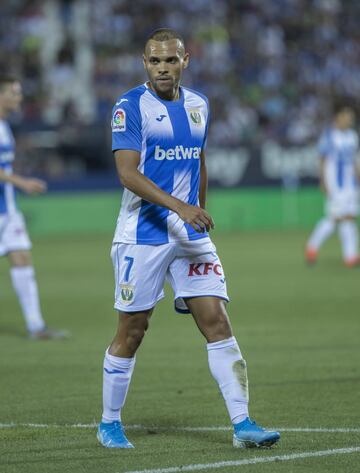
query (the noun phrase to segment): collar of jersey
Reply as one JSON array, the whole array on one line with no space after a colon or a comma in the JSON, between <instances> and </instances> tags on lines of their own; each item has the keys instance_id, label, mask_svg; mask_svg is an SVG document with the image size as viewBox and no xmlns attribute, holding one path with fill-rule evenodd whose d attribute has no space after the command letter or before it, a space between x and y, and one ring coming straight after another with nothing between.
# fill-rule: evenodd
<instances>
[{"instance_id":1,"label":"collar of jersey","mask_svg":"<svg viewBox=\"0 0 360 473\"><path fill-rule=\"evenodd\" d=\"M184 95L182 87L179 87L179 92L180 96L178 100L173 101L169 100L165 100L161 99L146 83L144 85L151 95L155 97L156 99L167 107L176 107L183 106L184 102Z\"/></svg>"}]
</instances>

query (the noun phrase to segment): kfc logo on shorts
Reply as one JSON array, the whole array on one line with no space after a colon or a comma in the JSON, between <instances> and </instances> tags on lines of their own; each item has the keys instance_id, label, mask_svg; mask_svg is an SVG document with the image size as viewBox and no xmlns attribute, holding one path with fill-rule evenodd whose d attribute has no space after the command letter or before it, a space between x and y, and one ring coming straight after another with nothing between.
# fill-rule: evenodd
<instances>
[{"instance_id":1,"label":"kfc logo on shorts","mask_svg":"<svg viewBox=\"0 0 360 473\"><path fill-rule=\"evenodd\" d=\"M222 271L222 267L219 263L213 264L215 263L206 262L204 263L191 263L189 266L189 270L188 275L189 277L196 276L206 276L210 274L212 272L216 274L217 276L221 276L223 275Z\"/></svg>"}]
</instances>

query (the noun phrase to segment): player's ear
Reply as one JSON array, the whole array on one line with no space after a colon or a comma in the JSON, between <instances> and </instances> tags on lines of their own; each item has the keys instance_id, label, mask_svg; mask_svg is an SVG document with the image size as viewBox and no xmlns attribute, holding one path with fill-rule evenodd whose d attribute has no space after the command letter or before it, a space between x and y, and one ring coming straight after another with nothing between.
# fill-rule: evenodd
<instances>
[{"instance_id":1,"label":"player's ear","mask_svg":"<svg viewBox=\"0 0 360 473\"><path fill-rule=\"evenodd\" d=\"M186 69L188 67L189 63L190 57L189 53L185 53L183 60L183 68Z\"/></svg>"},{"instance_id":2,"label":"player's ear","mask_svg":"<svg viewBox=\"0 0 360 473\"><path fill-rule=\"evenodd\" d=\"M144 53L142 56L143 62L143 66L145 70L146 68L146 57Z\"/></svg>"}]
</instances>

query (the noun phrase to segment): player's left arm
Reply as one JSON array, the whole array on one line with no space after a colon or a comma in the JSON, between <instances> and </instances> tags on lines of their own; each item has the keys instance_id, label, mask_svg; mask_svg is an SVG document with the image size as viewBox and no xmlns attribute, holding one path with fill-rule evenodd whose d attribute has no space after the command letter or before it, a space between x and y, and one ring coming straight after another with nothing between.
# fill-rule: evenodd
<instances>
[{"instance_id":1,"label":"player's left arm","mask_svg":"<svg viewBox=\"0 0 360 473\"><path fill-rule=\"evenodd\" d=\"M30 178L24 177L14 173L10 174L5 173L0 167L0 182L6 182L10 183L19 189L28 194L38 194L46 192L47 188L46 182L42 180L34 178Z\"/></svg>"},{"instance_id":2,"label":"player's left arm","mask_svg":"<svg viewBox=\"0 0 360 473\"><path fill-rule=\"evenodd\" d=\"M355 170L358 181L360 181L360 155L359 153L356 157L355 164Z\"/></svg>"},{"instance_id":3,"label":"player's left arm","mask_svg":"<svg viewBox=\"0 0 360 473\"><path fill-rule=\"evenodd\" d=\"M359 138L357 133L355 133L355 139L356 147L354 157L355 174L359 182L360 182L360 155Z\"/></svg>"},{"instance_id":4,"label":"player's left arm","mask_svg":"<svg viewBox=\"0 0 360 473\"><path fill-rule=\"evenodd\" d=\"M207 105L207 114L205 130L200 157L200 172L199 195L199 204L202 209L206 209L206 202L208 183L208 177L206 163L205 151L207 143L209 127L210 119L210 112L209 103L206 99Z\"/></svg>"},{"instance_id":5,"label":"player's left arm","mask_svg":"<svg viewBox=\"0 0 360 473\"><path fill-rule=\"evenodd\" d=\"M206 201L208 182L207 170L206 165L205 153L206 152L202 151L200 157L200 175L199 196L199 203L201 208L205 209L206 207Z\"/></svg>"}]
</instances>

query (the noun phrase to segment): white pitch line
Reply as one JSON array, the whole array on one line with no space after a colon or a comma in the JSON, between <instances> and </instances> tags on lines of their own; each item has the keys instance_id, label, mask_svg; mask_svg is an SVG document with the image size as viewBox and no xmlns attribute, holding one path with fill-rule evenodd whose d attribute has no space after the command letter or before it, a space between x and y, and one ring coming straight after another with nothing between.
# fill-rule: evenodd
<instances>
[{"instance_id":1,"label":"white pitch line","mask_svg":"<svg viewBox=\"0 0 360 473\"><path fill-rule=\"evenodd\" d=\"M126 429L133 430L150 430L167 431L190 432L199 432L222 431L231 431L234 429L230 426L225 426L185 427L158 427L152 426L134 425L125 426ZM313 427L315 428L307 427L302 428L284 427L271 427L267 430L273 430L283 432L305 432L312 433L316 432L323 433L353 433L360 432L360 428L331 428Z\"/></svg>"},{"instance_id":2,"label":"white pitch line","mask_svg":"<svg viewBox=\"0 0 360 473\"><path fill-rule=\"evenodd\" d=\"M314 433L318 432L321 433L321 432L328 433L353 433L360 432L360 428L324 428L318 427L320 428L290 428L268 429L271 430L276 430L284 432L298 432L307 433L305 432Z\"/></svg>"},{"instance_id":3,"label":"white pitch line","mask_svg":"<svg viewBox=\"0 0 360 473\"><path fill-rule=\"evenodd\" d=\"M247 459L203 464L192 464L172 467L164 468L129 471L125 473L179 473L204 470L214 469L237 466L284 461L288 461L300 459L319 457L360 452L360 447L348 447L350 448L345 448L308 452L303 452L295 454L283 455L260 457L256 457Z\"/></svg>"},{"instance_id":4,"label":"white pitch line","mask_svg":"<svg viewBox=\"0 0 360 473\"><path fill-rule=\"evenodd\" d=\"M79 423L77 424L50 424L28 423L0 423L0 429L15 428L19 427L38 428L79 428L88 429L97 427L98 423L84 424Z\"/></svg>"},{"instance_id":5,"label":"white pitch line","mask_svg":"<svg viewBox=\"0 0 360 473\"><path fill-rule=\"evenodd\" d=\"M136 425L125 425L125 428L129 430L146 430L163 432L167 431L184 432L200 432L223 431L232 431L232 427L228 426L217 426L181 427L147 426L134 424ZM95 422L88 424L79 423L75 424L51 424L29 423L0 423L0 429L21 427L28 428L70 428L89 429L96 428L98 424ZM282 432L319 433L356 433L360 432L360 428L334 428L312 427L271 427L270 430L274 430Z\"/></svg>"}]
</instances>

